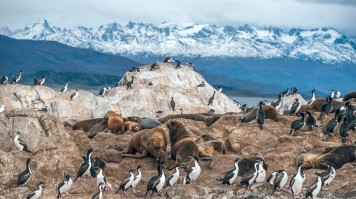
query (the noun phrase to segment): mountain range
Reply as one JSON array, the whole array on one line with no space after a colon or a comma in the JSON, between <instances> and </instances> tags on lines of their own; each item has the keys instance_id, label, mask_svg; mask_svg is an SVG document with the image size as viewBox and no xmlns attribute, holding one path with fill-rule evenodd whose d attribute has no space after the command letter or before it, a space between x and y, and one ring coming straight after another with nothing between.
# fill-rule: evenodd
<instances>
[{"instance_id":1,"label":"mountain range","mask_svg":"<svg viewBox=\"0 0 356 199\"><path fill-rule=\"evenodd\" d=\"M0 29L0 34L17 39L43 40L56 41L74 47L92 49L101 52L124 55L152 54L157 55L168 55L177 56L181 55L193 57L198 56L206 57L213 56L239 57L246 58L275 58L286 57L296 59L304 59L317 60L327 63L334 63L347 62L356 63L356 42L332 28L321 28L306 30L294 28L286 32L279 28L273 27L258 28L247 25L237 27L231 26L224 26L193 24L163 23L159 25L155 25L147 23L138 23L130 22L124 26L117 23L112 23L95 28L97 29L80 26L71 29L61 28L50 25L47 20L42 19L37 22L24 28L13 31L6 27Z\"/></svg>"}]
</instances>

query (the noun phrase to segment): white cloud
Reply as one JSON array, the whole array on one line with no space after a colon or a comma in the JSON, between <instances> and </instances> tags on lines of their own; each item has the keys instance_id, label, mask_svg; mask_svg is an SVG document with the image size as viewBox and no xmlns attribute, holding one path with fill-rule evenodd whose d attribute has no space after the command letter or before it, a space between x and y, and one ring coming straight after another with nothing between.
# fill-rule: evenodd
<instances>
[{"instance_id":1,"label":"white cloud","mask_svg":"<svg viewBox=\"0 0 356 199\"><path fill-rule=\"evenodd\" d=\"M0 0L0 27L8 26L13 29L16 28L21 28L25 25L34 23L39 19L46 18L52 25L69 28L80 25L92 27L97 27L100 25L115 22L125 24L129 21L146 22L158 24L164 21L179 22L207 23L221 25L236 25L247 24L263 26L275 26L285 28L298 27L303 28L332 27L352 34L356 34L356 24L353 22L356 17L356 4L354 0L347 1L345 0L327 1L315 0L308 1L304 0L251 0L247 1L243 0L170 0L152 0L148 1L140 0L74 0L33 0L29 1L17 0Z\"/></svg>"}]
</instances>

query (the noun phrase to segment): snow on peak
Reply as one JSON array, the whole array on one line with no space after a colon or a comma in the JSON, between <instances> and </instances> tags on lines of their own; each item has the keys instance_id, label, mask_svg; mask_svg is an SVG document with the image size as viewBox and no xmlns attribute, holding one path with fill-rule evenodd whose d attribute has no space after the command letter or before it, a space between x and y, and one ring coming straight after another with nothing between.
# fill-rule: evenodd
<instances>
[{"instance_id":1,"label":"snow on peak","mask_svg":"<svg viewBox=\"0 0 356 199\"><path fill-rule=\"evenodd\" d=\"M179 23L165 22L156 26L155 24L131 22L125 25L121 25L117 23L112 23L95 28L88 28L81 26L71 29L61 29L50 25L46 19L41 20L20 30L12 31L7 28L0 28L0 34L19 39L48 40L57 41L74 47L85 48L89 47L100 52L129 55L146 54L166 55L205 56L255 57L262 58L285 57L319 60L328 63L334 63L347 62L356 63L356 46L354 41L332 28L319 28L307 30L294 28L286 32L279 28L273 27L267 27L261 28L253 27L247 24L239 27L229 26L219 26L207 24Z\"/></svg>"}]
</instances>

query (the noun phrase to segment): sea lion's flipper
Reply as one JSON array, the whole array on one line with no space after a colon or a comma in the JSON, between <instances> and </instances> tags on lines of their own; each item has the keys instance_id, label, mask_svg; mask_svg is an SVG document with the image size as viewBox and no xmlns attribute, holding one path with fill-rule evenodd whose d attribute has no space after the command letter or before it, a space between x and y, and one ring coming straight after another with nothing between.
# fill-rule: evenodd
<instances>
[{"instance_id":1,"label":"sea lion's flipper","mask_svg":"<svg viewBox=\"0 0 356 199\"><path fill-rule=\"evenodd\" d=\"M121 153L122 156L129 157L138 158L142 158L147 156L147 152L145 149L142 154L136 153L137 154L133 154Z\"/></svg>"}]
</instances>

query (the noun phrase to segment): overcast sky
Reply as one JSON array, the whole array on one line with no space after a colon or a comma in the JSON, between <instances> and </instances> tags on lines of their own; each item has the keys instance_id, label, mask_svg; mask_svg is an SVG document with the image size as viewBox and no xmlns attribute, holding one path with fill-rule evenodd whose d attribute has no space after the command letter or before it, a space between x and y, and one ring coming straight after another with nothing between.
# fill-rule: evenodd
<instances>
[{"instance_id":1,"label":"overcast sky","mask_svg":"<svg viewBox=\"0 0 356 199\"><path fill-rule=\"evenodd\" d=\"M128 21L145 22L156 24L163 22L179 22L206 23L218 25L231 25L236 26L245 24L249 24L255 26L275 26L286 29L293 27L307 28L328 27L333 27L340 31L349 35L356 35L356 0L0 0L0 27L8 26L11 29L21 28L25 26L33 23L40 19L47 19L52 26L71 28L81 25L89 27L96 28L100 25L116 22L125 25Z\"/></svg>"}]
</instances>

